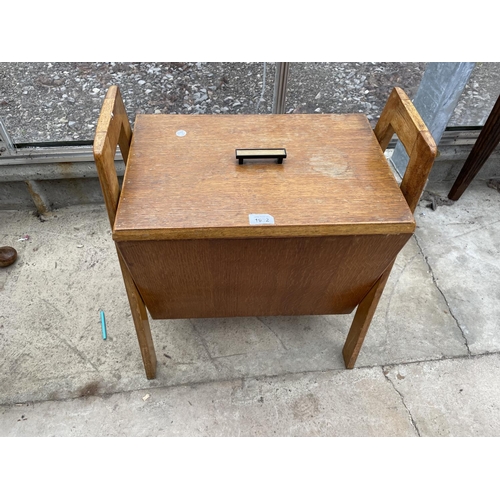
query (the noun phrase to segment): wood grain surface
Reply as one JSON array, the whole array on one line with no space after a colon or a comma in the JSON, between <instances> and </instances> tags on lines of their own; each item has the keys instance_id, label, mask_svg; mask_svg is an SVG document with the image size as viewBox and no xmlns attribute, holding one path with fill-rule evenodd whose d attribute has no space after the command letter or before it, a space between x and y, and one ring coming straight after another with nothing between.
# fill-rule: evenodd
<instances>
[{"instance_id":1,"label":"wood grain surface","mask_svg":"<svg viewBox=\"0 0 500 500\"><path fill-rule=\"evenodd\" d=\"M120 189L114 161L117 147L119 146L123 159L127 162L132 134L131 129L119 88L113 85L108 91L104 100L97 125L94 141L94 157L110 223L112 228L115 221L117 207L120 193ZM147 378L151 379L155 378L157 361L150 329L147 312L143 301L126 264L117 247L117 252L127 294L136 331Z\"/></svg>"},{"instance_id":2,"label":"wood grain surface","mask_svg":"<svg viewBox=\"0 0 500 500\"><path fill-rule=\"evenodd\" d=\"M403 90L396 86L391 93L374 131L383 151L395 132L409 155L409 161L400 187L409 207L413 213L419 201L437 153L437 148L433 138L411 101ZM343 349L343 355L346 368L353 368L381 296L391 271L393 263L391 263L359 304Z\"/></svg>"},{"instance_id":3,"label":"wood grain surface","mask_svg":"<svg viewBox=\"0 0 500 500\"><path fill-rule=\"evenodd\" d=\"M415 222L367 119L362 115L139 115L136 119L130 153L112 237L117 241L130 240L315 236L350 234L388 234L413 233ZM273 160L253 160L239 166L235 156L235 148L286 148L287 157L281 166ZM250 225L249 214L268 214L274 217L275 225ZM186 133L182 137L176 134L181 130Z\"/></svg>"},{"instance_id":4,"label":"wood grain surface","mask_svg":"<svg viewBox=\"0 0 500 500\"><path fill-rule=\"evenodd\" d=\"M411 234L367 235L291 238L217 239L122 242L117 243L145 303L153 319L213 317L337 314L350 313L369 291L409 238Z\"/></svg>"},{"instance_id":5,"label":"wood grain surface","mask_svg":"<svg viewBox=\"0 0 500 500\"><path fill-rule=\"evenodd\" d=\"M120 193L120 189L114 161L117 147L118 145L125 163L128 158L132 136L132 131L118 86L112 86L108 91L104 100L97 124L93 146L93 151L97 170L111 226L114 225Z\"/></svg>"},{"instance_id":6,"label":"wood grain surface","mask_svg":"<svg viewBox=\"0 0 500 500\"><path fill-rule=\"evenodd\" d=\"M437 155L437 147L434 140L427 127L415 108L412 102L402 89L395 87L391 93L374 130L375 134L384 152L395 132L410 157L400 187L411 211L413 213L419 201L435 159Z\"/></svg>"}]
</instances>

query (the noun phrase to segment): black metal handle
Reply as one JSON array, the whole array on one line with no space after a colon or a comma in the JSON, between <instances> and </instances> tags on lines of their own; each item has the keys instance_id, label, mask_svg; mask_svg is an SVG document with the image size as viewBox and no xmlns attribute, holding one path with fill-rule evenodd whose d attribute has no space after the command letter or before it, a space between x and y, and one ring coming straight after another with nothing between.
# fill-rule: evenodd
<instances>
[{"instance_id":1,"label":"black metal handle","mask_svg":"<svg viewBox=\"0 0 500 500\"><path fill-rule=\"evenodd\" d=\"M282 148L273 148L271 149L236 149L235 152L240 165L243 164L244 159L276 159L278 164L283 164L283 159L287 157L286 149Z\"/></svg>"}]
</instances>

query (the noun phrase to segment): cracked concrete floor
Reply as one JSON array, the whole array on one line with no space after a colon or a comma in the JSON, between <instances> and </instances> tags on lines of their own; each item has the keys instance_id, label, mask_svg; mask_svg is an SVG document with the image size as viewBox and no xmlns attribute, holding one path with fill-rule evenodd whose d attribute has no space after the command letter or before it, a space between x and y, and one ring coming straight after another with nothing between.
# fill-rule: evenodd
<instances>
[{"instance_id":1,"label":"cracked concrete floor","mask_svg":"<svg viewBox=\"0 0 500 500\"><path fill-rule=\"evenodd\" d=\"M344 370L341 352L352 316L282 317L151 321L159 363L157 379L148 382L145 376L104 207L99 205L74 207L55 211L42 222L30 212L0 211L0 244L15 246L20 256L15 265L0 270L0 422L0 436L500 436L500 264L500 194L479 180L474 181L458 203L431 210L423 199L416 211L417 230L398 258L354 370ZM99 309L106 312L108 340L101 339ZM451 185L444 183L427 187L445 197Z\"/></svg>"}]
</instances>

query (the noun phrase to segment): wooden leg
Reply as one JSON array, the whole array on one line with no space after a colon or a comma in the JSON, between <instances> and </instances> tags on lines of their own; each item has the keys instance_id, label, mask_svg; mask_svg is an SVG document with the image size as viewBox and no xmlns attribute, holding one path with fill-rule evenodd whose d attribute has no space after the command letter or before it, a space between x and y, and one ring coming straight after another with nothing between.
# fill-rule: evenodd
<instances>
[{"instance_id":1,"label":"wooden leg","mask_svg":"<svg viewBox=\"0 0 500 500\"><path fill-rule=\"evenodd\" d=\"M394 261L382 275L374 285L370 291L358 306L349 332L343 348L343 356L346 368L350 369L354 368L357 358L381 296L393 266Z\"/></svg>"},{"instance_id":2,"label":"wooden leg","mask_svg":"<svg viewBox=\"0 0 500 500\"><path fill-rule=\"evenodd\" d=\"M117 247L117 251L126 289L134 322L135 327L147 378L153 380L156 376L156 367L157 361L146 309L143 301L128 270L120 253Z\"/></svg>"},{"instance_id":3,"label":"wooden leg","mask_svg":"<svg viewBox=\"0 0 500 500\"><path fill-rule=\"evenodd\" d=\"M500 96L496 102L468 157L448 195L449 200L457 201L478 173L491 154L500 142Z\"/></svg>"}]
</instances>

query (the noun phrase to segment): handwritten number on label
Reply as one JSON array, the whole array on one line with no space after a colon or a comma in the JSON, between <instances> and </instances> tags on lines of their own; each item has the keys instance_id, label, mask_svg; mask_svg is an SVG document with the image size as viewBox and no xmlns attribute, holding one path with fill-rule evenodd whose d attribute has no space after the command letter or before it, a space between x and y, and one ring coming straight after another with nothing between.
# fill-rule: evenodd
<instances>
[{"instance_id":1,"label":"handwritten number on label","mask_svg":"<svg viewBox=\"0 0 500 500\"><path fill-rule=\"evenodd\" d=\"M268 214L249 214L249 222L251 225L266 224L275 224L274 217Z\"/></svg>"}]
</instances>

